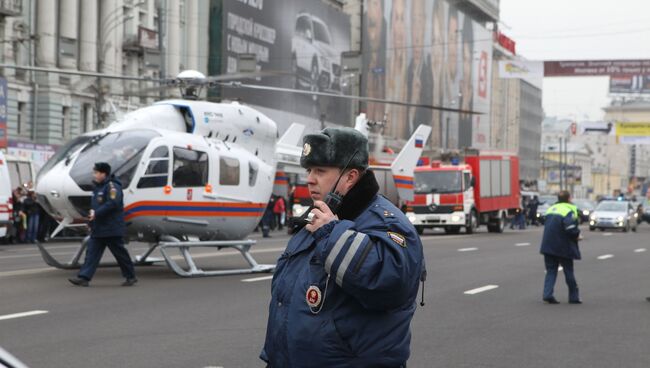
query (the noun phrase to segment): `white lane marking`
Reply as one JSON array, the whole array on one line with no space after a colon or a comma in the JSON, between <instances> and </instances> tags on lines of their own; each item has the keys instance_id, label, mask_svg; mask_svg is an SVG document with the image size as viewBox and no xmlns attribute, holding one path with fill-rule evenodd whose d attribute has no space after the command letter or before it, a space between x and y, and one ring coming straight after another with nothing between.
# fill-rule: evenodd
<instances>
[{"instance_id":1,"label":"white lane marking","mask_svg":"<svg viewBox=\"0 0 650 368\"><path fill-rule=\"evenodd\" d=\"M0 272L0 278L2 277L13 276L19 276L35 274L51 271L55 271L57 269L48 267L46 268L38 268L28 269L9 271Z\"/></svg>"},{"instance_id":2,"label":"white lane marking","mask_svg":"<svg viewBox=\"0 0 650 368\"><path fill-rule=\"evenodd\" d=\"M531 244L532 243L525 242L523 243L516 243L515 246L520 247L530 246Z\"/></svg>"},{"instance_id":3,"label":"white lane marking","mask_svg":"<svg viewBox=\"0 0 650 368\"><path fill-rule=\"evenodd\" d=\"M269 276L258 277L254 278L244 279L240 280L243 282L253 282L260 281L269 280L273 278L273 275Z\"/></svg>"},{"instance_id":4,"label":"white lane marking","mask_svg":"<svg viewBox=\"0 0 650 368\"><path fill-rule=\"evenodd\" d=\"M5 315L1 315L0 317L0 321L3 320L7 320L11 319L27 317L37 315L50 313L48 311L42 310L33 310L35 311L31 311L19 313Z\"/></svg>"},{"instance_id":5,"label":"white lane marking","mask_svg":"<svg viewBox=\"0 0 650 368\"><path fill-rule=\"evenodd\" d=\"M459 252L469 252L478 250L479 249L475 247L472 247L468 248L463 248L456 250Z\"/></svg>"},{"instance_id":6,"label":"white lane marking","mask_svg":"<svg viewBox=\"0 0 650 368\"><path fill-rule=\"evenodd\" d=\"M470 290L464 292L464 294L469 295L473 295L487 291L495 289L499 287L498 285L487 285L485 286Z\"/></svg>"},{"instance_id":7,"label":"white lane marking","mask_svg":"<svg viewBox=\"0 0 650 368\"><path fill-rule=\"evenodd\" d=\"M606 255L602 255L596 258L599 260L604 260L609 259L614 257L614 255L610 254L604 254Z\"/></svg>"},{"instance_id":8,"label":"white lane marking","mask_svg":"<svg viewBox=\"0 0 650 368\"><path fill-rule=\"evenodd\" d=\"M646 252L646 248L639 248L634 250L635 253L639 253Z\"/></svg>"},{"instance_id":9,"label":"white lane marking","mask_svg":"<svg viewBox=\"0 0 650 368\"><path fill-rule=\"evenodd\" d=\"M611 236L614 234L610 232L605 232L607 233L603 233L603 236Z\"/></svg>"}]
</instances>

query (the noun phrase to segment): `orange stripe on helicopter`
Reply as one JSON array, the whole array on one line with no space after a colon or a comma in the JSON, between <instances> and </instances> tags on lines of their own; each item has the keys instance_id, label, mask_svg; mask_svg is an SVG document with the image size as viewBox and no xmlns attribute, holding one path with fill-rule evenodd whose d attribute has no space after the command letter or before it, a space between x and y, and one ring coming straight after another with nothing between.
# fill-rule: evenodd
<instances>
[{"instance_id":1,"label":"orange stripe on helicopter","mask_svg":"<svg viewBox=\"0 0 650 368\"><path fill-rule=\"evenodd\" d=\"M147 216L168 216L191 217L257 217L262 215L266 207L265 203L234 203L230 202L226 203L212 202L176 202L154 201L144 201L131 204L125 208L125 219L128 220L136 217Z\"/></svg>"}]
</instances>

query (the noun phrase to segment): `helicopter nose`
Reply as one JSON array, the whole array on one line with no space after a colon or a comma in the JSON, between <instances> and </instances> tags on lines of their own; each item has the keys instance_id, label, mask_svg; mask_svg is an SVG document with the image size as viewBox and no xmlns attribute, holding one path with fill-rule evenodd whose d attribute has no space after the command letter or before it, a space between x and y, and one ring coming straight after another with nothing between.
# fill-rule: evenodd
<instances>
[{"instance_id":1,"label":"helicopter nose","mask_svg":"<svg viewBox=\"0 0 650 368\"><path fill-rule=\"evenodd\" d=\"M83 217L90 203L90 194L85 192L75 184L65 167L57 167L42 176L37 183L36 188L38 199L45 211L56 218L69 218L73 219Z\"/></svg>"}]
</instances>

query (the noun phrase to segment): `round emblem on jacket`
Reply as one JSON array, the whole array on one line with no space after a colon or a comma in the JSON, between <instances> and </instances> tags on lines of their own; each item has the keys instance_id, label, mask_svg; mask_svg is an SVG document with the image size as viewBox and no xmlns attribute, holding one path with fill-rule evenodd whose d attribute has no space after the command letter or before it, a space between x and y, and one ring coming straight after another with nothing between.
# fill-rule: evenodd
<instances>
[{"instance_id":1,"label":"round emblem on jacket","mask_svg":"<svg viewBox=\"0 0 650 368\"><path fill-rule=\"evenodd\" d=\"M321 301L321 297L322 295L320 290L317 286L312 285L308 289L306 293L306 301L308 305L310 308L314 308L318 307Z\"/></svg>"},{"instance_id":2,"label":"round emblem on jacket","mask_svg":"<svg viewBox=\"0 0 650 368\"><path fill-rule=\"evenodd\" d=\"M309 143L305 143L303 147L303 153L302 151L303 156L308 156L311 152L311 145Z\"/></svg>"}]
</instances>

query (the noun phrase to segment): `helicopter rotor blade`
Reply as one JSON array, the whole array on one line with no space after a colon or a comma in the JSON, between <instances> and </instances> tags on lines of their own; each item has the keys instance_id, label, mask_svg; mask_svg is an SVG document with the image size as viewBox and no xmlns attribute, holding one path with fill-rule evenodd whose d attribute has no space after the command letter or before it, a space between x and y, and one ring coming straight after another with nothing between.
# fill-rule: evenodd
<instances>
[{"instance_id":1,"label":"helicopter rotor blade","mask_svg":"<svg viewBox=\"0 0 650 368\"><path fill-rule=\"evenodd\" d=\"M277 71L257 71L255 72L247 72L226 74L213 76L209 76L204 79L181 80L177 78L169 79L161 81L161 85L154 87L147 88L134 91L134 96L143 95L154 92L158 92L185 86L206 86L209 88L219 85L219 83L224 82L235 81L245 79L250 79L268 77L292 75L292 73Z\"/></svg>"},{"instance_id":2,"label":"helicopter rotor blade","mask_svg":"<svg viewBox=\"0 0 650 368\"><path fill-rule=\"evenodd\" d=\"M281 92L291 93L305 95L338 98L357 101L367 102L371 102L409 107L424 108L434 110L449 112L454 112L473 115L483 115L484 113L476 111L445 107L426 104L420 104L398 101L381 99L369 97L345 95L333 93L305 91L296 89L280 87L276 87L242 83L238 82L230 82L226 83L219 83L221 86L233 88L242 88L258 90Z\"/></svg>"},{"instance_id":3,"label":"helicopter rotor blade","mask_svg":"<svg viewBox=\"0 0 650 368\"><path fill-rule=\"evenodd\" d=\"M158 83L161 83L165 80L148 77L144 77L120 75L107 74L94 72L89 72L70 70L66 70L54 68L49 68L25 66L8 64L0 64L0 68L17 69L38 72L55 73L69 75L74 75L88 77L112 79L127 80L142 81Z\"/></svg>"}]
</instances>

